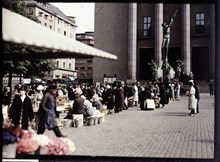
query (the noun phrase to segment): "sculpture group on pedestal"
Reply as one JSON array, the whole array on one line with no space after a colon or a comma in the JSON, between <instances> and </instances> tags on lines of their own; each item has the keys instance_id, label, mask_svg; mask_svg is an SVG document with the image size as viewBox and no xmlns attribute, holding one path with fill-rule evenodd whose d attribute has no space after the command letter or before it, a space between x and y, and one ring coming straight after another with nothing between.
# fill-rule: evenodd
<instances>
[{"instance_id":1,"label":"sculpture group on pedestal","mask_svg":"<svg viewBox=\"0 0 220 162\"><path fill-rule=\"evenodd\" d=\"M168 52L170 40L170 28L173 23L173 21L176 16L178 10L176 10L172 16L170 18L168 23L164 22L163 23L162 25L163 29L163 33L162 50L162 65L161 67L163 75L162 74L163 80L163 82L170 82L171 78L171 71L175 72L171 69L173 69L170 65L168 61ZM158 69L156 64L152 59L151 62L148 63L149 66L152 74L152 81L157 81L158 77L157 75L158 71ZM175 76L178 81L181 73L181 69L183 65L182 61L181 60L177 60L177 63L176 76Z\"/></svg>"}]
</instances>

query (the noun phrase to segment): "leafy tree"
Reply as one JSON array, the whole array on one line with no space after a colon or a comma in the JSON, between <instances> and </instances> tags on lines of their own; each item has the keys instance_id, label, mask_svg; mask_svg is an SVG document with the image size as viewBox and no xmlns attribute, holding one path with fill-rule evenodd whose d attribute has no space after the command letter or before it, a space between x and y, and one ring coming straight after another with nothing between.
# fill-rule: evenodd
<instances>
[{"instance_id":1,"label":"leafy tree","mask_svg":"<svg viewBox=\"0 0 220 162\"><path fill-rule=\"evenodd\" d=\"M56 66L55 62L54 62L50 60L45 60L40 59L36 60L26 60L22 61L12 60L4 60L3 63L3 74L9 74L9 86L11 86L11 82L12 74L19 74L21 77L21 74L28 77L35 76L43 77L45 72L49 72L55 70ZM15 54L34 53L41 53L48 52L49 50L41 48L27 46L25 45L19 45L11 43L5 42L3 44L4 49L3 50L4 54L11 53ZM22 15L37 22L39 21L36 16L30 15L27 12L27 10L23 1L19 0L3 0L2 7L3 7L17 13ZM21 83L21 78L20 81Z\"/></svg>"},{"instance_id":2,"label":"leafy tree","mask_svg":"<svg viewBox=\"0 0 220 162\"><path fill-rule=\"evenodd\" d=\"M31 62L28 66L28 70L26 74L25 75L26 77L30 77L34 75L40 77L40 78L45 76L45 72L49 72L54 70L57 69L56 64L53 60L37 59L38 60L31 61Z\"/></svg>"}]
</instances>

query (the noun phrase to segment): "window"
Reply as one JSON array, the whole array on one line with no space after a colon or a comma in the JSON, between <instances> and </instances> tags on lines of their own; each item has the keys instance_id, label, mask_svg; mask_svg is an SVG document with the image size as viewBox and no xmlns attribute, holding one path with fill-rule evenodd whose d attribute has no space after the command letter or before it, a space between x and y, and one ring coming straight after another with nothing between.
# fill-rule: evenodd
<instances>
[{"instance_id":1,"label":"window","mask_svg":"<svg viewBox=\"0 0 220 162\"><path fill-rule=\"evenodd\" d=\"M151 36L151 25L152 21L150 16L144 16L143 25L143 36Z\"/></svg>"},{"instance_id":2,"label":"window","mask_svg":"<svg viewBox=\"0 0 220 162\"><path fill-rule=\"evenodd\" d=\"M28 14L32 15L34 12L32 7L29 7L28 10Z\"/></svg>"},{"instance_id":3,"label":"window","mask_svg":"<svg viewBox=\"0 0 220 162\"><path fill-rule=\"evenodd\" d=\"M45 23L45 27L47 27L47 23Z\"/></svg>"},{"instance_id":4,"label":"window","mask_svg":"<svg viewBox=\"0 0 220 162\"><path fill-rule=\"evenodd\" d=\"M52 23L52 15L50 15L50 20Z\"/></svg>"},{"instance_id":5,"label":"window","mask_svg":"<svg viewBox=\"0 0 220 162\"><path fill-rule=\"evenodd\" d=\"M196 13L195 26L196 24L195 31L197 34L201 34L205 33L205 17L204 13Z\"/></svg>"},{"instance_id":6,"label":"window","mask_svg":"<svg viewBox=\"0 0 220 162\"><path fill-rule=\"evenodd\" d=\"M50 29L52 29L52 26L50 24Z\"/></svg>"},{"instance_id":7,"label":"window","mask_svg":"<svg viewBox=\"0 0 220 162\"><path fill-rule=\"evenodd\" d=\"M78 70L78 67L75 67L75 70Z\"/></svg>"},{"instance_id":8,"label":"window","mask_svg":"<svg viewBox=\"0 0 220 162\"><path fill-rule=\"evenodd\" d=\"M44 15L44 19L48 19L48 15Z\"/></svg>"},{"instance_id":9,"label":"window","mask_svg":"<svg viewBox=\"0 0 220 162\"><path fill-rule=\"evenodd\" d=\"M69 69L73 68L72 67L70 62L69 65Z\"/></svg>"},{"instance_id":10,"label":"window","mask_svg":"<svg viewBox=\"0 0 220 162\"><path fill-rule=\"evenodd\" d=\"M59 25L60 20L58 17L58 22L57 22Z\"/></svg>"},{"instance_id":11,"label":"window","mask_svg":"<svg viewBox=\"0 0 220 162\"><path fill-rule=\"evenodd\" d=\"M66 31L64 31L64 36L66 36Z\"/></svg>"},{"instance_id":12,"label":"window","mask_svg":"<svg viewBox=\"0 0 220 162\"><path fill-rule=\"evenodd\" d=\"M92 67L87 67L87 70L92 70Z\"/></svg>"},{"instance_id":13,"label":"window","mask_svg":"<svg viewBox=\"0 0 220 162\"><path fill-rule=\"evenodd\" d=\"M92 63L92 60L87 60L87 63Z\"/></svg>"},{"instance_id":14,"label":"window","mask_svg":"<svg viewBox=\"0 0 220 162\"><path fill-rule=\"evenodd\" d=\"M65 62L63 62L63 68L65 68Z\"/></svg>"},{"instance_id":15,"label":"window","mask_svg":"<svg viewBox=\"0 0 220 162\"><path fill-rule=\"evenodd\" d=\"M85 70L85 67L80 67L80 70Z\"/></svg>"},{"instance_id":16,"label":"window","mask_svg":"<svg viewBox=\"0 0 220 162\"><path fill-rule=\"evenodd\" d=\"M57 61L57 68L59 68L59 61Z\"/></svg>"},{"instance_id":17,"label":"window","mask_svg":"<svg viewBox=\"0 0 220 162\"><path fill-rule=\"evenodd\" d=\"M43 12L40 12L38 13L39 17L42 17Z\"/></svg>"}]
</instances>

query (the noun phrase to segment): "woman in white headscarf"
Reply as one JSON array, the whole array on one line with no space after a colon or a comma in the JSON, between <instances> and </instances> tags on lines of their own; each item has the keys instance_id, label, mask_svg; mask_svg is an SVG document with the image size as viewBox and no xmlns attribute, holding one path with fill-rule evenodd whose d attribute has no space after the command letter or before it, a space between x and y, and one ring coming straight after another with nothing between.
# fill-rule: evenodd
<instances>
[{"instance_id":1,"label":"woman in white headscarf","mask_svg":"<svg viewBox=\"0 0 220 162\"><path fill-rule=\"evenodd\" d=\"M134 91L133 98L134 106L138 106L139 97L138 96L138 88L136 84L134 82L133 87Z\"/></svg>"},{"instance_id":2,"label":"woman in white headscarf","mask_svg":"<svg viewBox=\"0 0 220 162\"><path fill-rule=\"evenodd\" d=\"M189 82L190 86L189 94L188 105L189 110L191 110L190 114L188 115L193 116L191 115L195 116L197 104L197 99L195 97L195 93L196 91L193 85L194 85L193 82Z\"/></svg>"},{"instance_id":3,"label":"woman in white headscarf","mask_svg":"<svg viewBox=\"0 0 220 162\"><path fill-rule=\"evenodd\" d=\"M39 86L35 89L37 90L34 95L34 107L33 105L34 118L36 125L35 123L35 128L36 130L39 122L39 114L37 113L39 109L41 101L42 101L43 97L44 93L43 95L44 86L42 85L37 85Z\"/></svg>"}]
</instances>

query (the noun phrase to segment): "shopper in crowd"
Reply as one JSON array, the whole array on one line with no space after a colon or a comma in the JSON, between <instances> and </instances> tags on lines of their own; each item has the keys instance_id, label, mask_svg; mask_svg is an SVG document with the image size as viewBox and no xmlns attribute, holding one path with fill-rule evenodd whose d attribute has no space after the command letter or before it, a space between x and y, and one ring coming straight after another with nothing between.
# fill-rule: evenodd
<instances>
[{"instance_id":1,"label":"shopper in crowd","mask_svg":"<svg viewBox=\"0 0 220 162\"><path fill-rule=\"evenodd\" d=\"M109 85L107 85L102 94L102 100L103 98L102 103L102 104L106 105L108 110L108 114L111 114L113 109L114 109L114 99L112 87Z\"/></svg>"},{"instance_id":2,"label":"shopper in crowd","mask_svg":"<svg viewBox=\"0 0 220 162\"><path fill-rule=\"evenodd\" d=\"M120 83L116 86L115 93L115 113L119 113L118 112L123 110L125 106L124 101L124 90L121 83Z\"/></svg>"},{"instance_id":3,"label":"shopper in crowd","mask_svg":"<svg viewBox=\"0 0 220 162\"><path fill-rule=\"evenodd\" d=\"M163 83L162 85L161 83L160 88L160 104L163 106L160 108L164 108L165 104L168 104L169 100L166 92L166 89Z\"/></svg>"},{"instance_id":4,"label":"shopper in crowd","mask_svg":"<svg viewBox=\"0 0 220 162\"><path fill-rule=\"evenodd\" d=\"M92 101L92 106L95 107L97 107L95 108L101 112L103 112L103 106L100 100L100 97L98 96L94 97L94 95Z\"/></svg>"},{"instance_id":5,"label":"shopper in crowd","mask_svg":"<svg viewBox=\"0 0 220 162\"><path fill-rule=\"evenodd\" d=\"M37 130L37 128L39 121L39 116L38 111L40 107L40 104L43 98L44 94L43 89L44 91L44 86L42 85L38 85L38 88L37 86L36 91L34 95L34 100L33 98L34 102L34 106L33 108L35 123L35 127Z\"/></svg>"},{"instance_id":6,"label":"shopper in crowd","mask_svg":"<svg viewBox=\"0 0 220 162\"><path fill-rule=\"evenodd\" d=\"M175 87L175 99L176 101L180 101L180 90L181 86L179 82L176 82Z\"/></svg>"},{"instance_id":7,"label":"shopper in crowd","mask_svg":"<svg viewBox=\"0 0 220 162\"><path fill-rule=\"evenodd\" d=\"M97 107L93 107L92 103L83 95L81 95L81 98L84 100L83 105L85 112L84 110L84 115L85 119L88 117L92 116L95 115L93 116L100 115L101 112L100 111L95 108Z\"/></svg>"},{"instance_id":8,"label":"shopper in crowd","mask_svg":"<svg viewBox=\"0 0 220 162\"><path fill-rule=\"evenodd\" d=\"M38 125L38 129L37 134L43 134L45 130L45 129L52 130L53 130L56 136L59 137L66 137L61 132L59 128L56 120L57 114L56 106L57 108L56 101L56 97L58 92L58 88L56 84L53 84L48 87L49 91L44 96L40 105L39 111L40 121Z\"/></svg>"},{"instance_id":9,"label":"shopper in crowd","mask_svg":"<svg viewBox=\"0 0 220 162\"><path fill-rule=\"evenodd\" d=\"M145 105L144 104L146 99L151 99L152 98L151 95L152 93L150 88L146 86L145 88L143 87L140 89L142 90L139 95L140 106L141 110L144 110L145 109Z\"/></svg>"},{"instance_id":10,"label":"shopper in crowd","mask_svg":"<svg viewBox=\"0 0 220 162\"><path fill-rule=\"evenodd\" d=\"M197 113L199 113L199 107L200 93L200 87L199 87L197 82L194 81L195 95L196 100L197 98L196 112Z\"/></svg>"},{"instance_id":11,"label":"shopper in crowd","mask_svg":"<svg viewBox=\"0 0 220 162\"><path fill-rule=\"evenodd\" d=\"M175 99L175 95L174 86L176 86L172 83L169 84L170 92L171 96L170 94L170 100L174 101Z\"/></svg>"},{"instance_id":12,"label":"shopper in crowd","mask_svg":"<svg viewBox=\"0 0 220 162\"><path fill-rule=\"evenodd\" d=\"M13 100L9 110L9 119L11 119L11 121L15 126L19 126L21 123L21 128L25 130L27 130L29 125L32 121L34 117L33 109L31 100L27 95L27 87L25 86L20 86L22 87L18 88L18 94L16 94Z\"/></svg>"},{"instance_id":13,"label":"shopper in crowd","mask_svg":"<svg viewBox=\"0 0 220 162\"><path fill-rule=\"evenodd\" d=\"M11 103L11 96L10 87L4 87L3 92L3 105L9 106Z\"/></svg>"},{"instance_id":14,"label":"shopper in crowd","mask_svg":"<svg viewBox=\"0 0 220 162\"><path fill-rule=\"evenodd\" d=\"M190 87L188 97L189 95L188 104L188 108L190 111L189 115L191 116L195 116L197 103L197 99L195 97L196 90L195 90L193 81L191 80L189 83Z\"/></svg>"},{"instance_id":15,"label":"shopper in crowd","mask_svg":"<svg viewBox=\"0 0 220 162\"><path fill-rule=\"evenodd\" d=\"M138 106L139 99L138 96L138 88L136 84L134 83L133 82L133 87L135 91L133 97L134 106Z\"/></svg>"},{"instance_id":16,"label":"shopper in crowd","mask_svg":"<svg viewBox=\"0 0 220 162\"><path fill-rule=\"evenodd\" d=\"M66 118L73 119L72 115L75 114L84 114L85 112L84 105L83 107L84 101L85 100L81 97L82 91L80 87L77 87L74 93L75 94L75 98L73 104L73 106L69 113L68 113Z\"/></svg>"}]
</instances>

